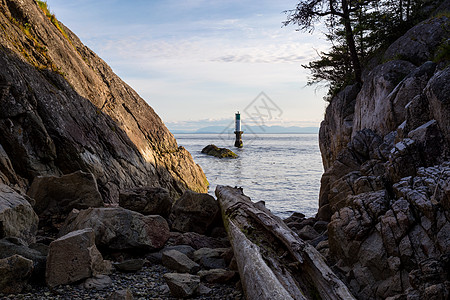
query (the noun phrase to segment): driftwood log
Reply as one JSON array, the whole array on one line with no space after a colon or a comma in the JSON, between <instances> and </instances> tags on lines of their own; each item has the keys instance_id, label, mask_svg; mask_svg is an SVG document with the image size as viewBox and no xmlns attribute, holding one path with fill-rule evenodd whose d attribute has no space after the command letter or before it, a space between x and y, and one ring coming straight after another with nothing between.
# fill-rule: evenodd
<instances>
[{"instance_id":1,"label":"driftwood log","mask_svg":"<svg viewBox=\"0 0 450 300\"><path fill-rule=\"evenodd\" d=\"M223 218L234 252L246 297L250 300L273 299L355 299L347 287L333 272L326 264L321 254L312 246L306 243L287 227L281 219L275 216L263 206L253 203L250 198L244 195L241 189L218 185L215 192L220 204Z\"/></svg>"}]
</instances>

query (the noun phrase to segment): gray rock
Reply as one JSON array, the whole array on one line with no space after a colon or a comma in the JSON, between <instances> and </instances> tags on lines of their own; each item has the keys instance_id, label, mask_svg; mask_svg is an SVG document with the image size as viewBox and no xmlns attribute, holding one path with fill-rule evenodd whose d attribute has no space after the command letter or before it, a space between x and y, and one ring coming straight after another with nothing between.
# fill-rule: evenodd
<instances>
[{"instance_id":1,"label":"gray rock","mask_svg":"<svg viewBox=\"0 0 450 300\"><path fill-rule=\"evenodd\" d=\"M33 281L41 283L45 277L45 273L47 256L42 255L42 253L25 245L18 243L13 239L9 238L5 238L0 240L0 260L17 254L33 261L33 267L31 279Z\"/></svg>"},{"instance_id":2,"label":"gray rock","mask_svg":"<svg viewBox=\"0 0 450 300\"><path fill-rule=\"evenodd\" d=\"M120 192L119 197L119 205L124 208L138 212L144 215L160 215L164 217L168 217L172 206L173 200L170 196L169 192L165 188L142 187L138 187L140 188L128 189Z\"/></svg>"},{"instance_id":3,"label":"gray rock","mask_svg":"<svg viewBox=\"0 0 450 300\"><path fill-rule=\"evenodd\" d=\"M172 208L170 219L172 222L172 229L182 232L195 232L201 234L205 234L208 230L212 228L219 215L220 208L218 202L211 195L204 193L197 193L190 191L186 191L181 198L176 201Z\"/></svg>"},{"instance_id":4,"label":"gray rock","mask_svg":"<svg viewBox=\"0 0 450 300\"><path fill-rule=\"evenodd\" d=\"M188 273L195 274L200 270L200 266L196 263L190 259L184 254L178 251L174 250L169 250L162 253L162 264L166 267L181 273Z\"/></svg>"},{"instance_id":5,"label":"gray rock","mask_svg":"<svg viewBox=\"0 0 450 300\"><path fill-rule=\"evenodd\" d=\"M113 263L113 266L118 270L124 272L136 272L142 269L143 266L145 261L142 259L128 259L130 260L125 260L121 262Z\"/></svg>"},{"instance_id":6,"label":"gray rock","mask_svg":"<svg viewBox=\"0 0 450 300\"><path fill-rule=\"evenodd\" d=\"M162 248L168 239L170 234L168 225L166 221L163 217L155 215L145 216L139 213L122 208L92 208L80 211L73 220L69 218L62 227L59 234L60 236L72 231L87 228L92 228L95 233L96 246L103 248L120 250L131 249L140 249L149 250Z\"/></svg>"},{"instance_id":7,"label":"gray rock","mask_svg":"<svg viewBox=\"0 0 450 300\"><path fill-rule=\"evenodd\" d=\"M32 273L33 267L33 261L30 260L19 255L14 255L6 258L0 259L0 293L7 294L13 294L20 293L26 285Z\"/></svg>"},{"instance_id":8,"label":"gray rock","mask_svg":"<svg viewBox=\"0 0 450 300\"><path fill-rule=\"evenodd\" d=\"M305 225L301 230L297 231L298 236L302 239L305 240L312 240L318 237L319 235L319 234L312 226L308 225Z\"/></svg>"},{"instance_id":9,"label":"gray rock","mask_svg":"<svg viewBox=\"0 0 450 300\"><path fill-rule=\"evenodd\" d=\"M206 248L226 248L231 246L227 238L216 238L210 237L193 232L188 232L186 233L180 234L174 237L172 243L175 245L189 245L195 249Z\"/></svg>"},{"instance_id":10,"label":"gray rock","mask_svg":"<svg viewBox=\"0 0 450 300\"><path fill-rule=\"evenodd\" d=\"M446 35L444 24L449 21L447 17L443 16L438 18L433 18L426 20L410 29L406 34L401 37L396 41L385 51L383 59L387 60L399 58L407 60L419 65L430 59L435 49Z\"/></svg>"},{"instance_id":11,"label":"gray rock","mask_svg":"<svg viewBox=\"0 0 450 300\"><path fill-rule=\"evenodd\" d=\"M20 195L11 188L5 185L0 183L0 238L9 237L16 237L22 239L28 243L32 243L36 241L35 236L37 231L39 219L28 201L24 197Z\"/></svg>"},{"instance_id":12,"label":"gray rock","mask_svg":"<svg viewBox=\"0 0 450 300\"><path fill-rule=\"evenodd\" d=\"M197 290L200 284L200 277L195 275L187 274L169 273L164 274L164 278L169 287L172 297L184 298L192 296Z\"/></svg>"},{"instance_id":13,"label":"gray rock","mask_svg":"<svg viewBox=\"0 0 450 300\"><path fill-rule=\"evenodd\" d=\"M93 230L89 228L72 232L54 241L50 244L46 270L46 282L51 287L59 285L72 283L92 276L104 274L108 272L106 264L101 254L97 249L95 245L95 236Z\"/></svg>"},{"instance_id":14,"label":"gray rock","mask_svg":"<svg viewBox=\"0 0 450 300\"><path fill-rule=\"evenodd\" d=\"M110 277L106 275L96 275L90 278L89 278L84 281L83 286L86 289L93 289L100 290L108 288L112 286L112 281Z\"/></svg>"},{"instance_id":15,"label":"gray rock","mask_svg":"<svg viewBox=\"0 0 450 300\"><path fill-rule=\"evenodd\" d=\"M133 295L129 289L125 289L121 290L118 290L111 293L107 298L107 300L134 300Z\"/></svg>"},{"instance_id":16,"label":"gray rock","mask_svg":"<svg viewBox=\"0 0 450 300\"><path fill-rule=\"evenodd\" d=\"M180 252L188 256L188 257L192 257L192 256L194 252L196 250L189 245L174 245L172 246L167 246L160 250L161 253L167 251L171 250L175 250Z\"/></svg>"},{"instance_id":17,"label":"gray rock","mask_svg":"<svg viewBox=\"0 0 450 300\"><path fill-rule=\"evenodd\" d=\"M234 271L230 271L223 269L212 269L208 270L204 270L197 272L200 277L201 281L204 281L210 283L224 283L228 282L234 277L236 273Z\"/></svg>"}]
</instances>

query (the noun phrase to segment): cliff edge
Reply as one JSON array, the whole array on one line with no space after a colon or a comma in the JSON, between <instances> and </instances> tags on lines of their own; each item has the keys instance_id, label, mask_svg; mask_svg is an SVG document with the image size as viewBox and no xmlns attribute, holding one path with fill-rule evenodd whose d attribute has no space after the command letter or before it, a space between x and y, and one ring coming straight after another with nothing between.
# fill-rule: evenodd
<instances>
[{"instance_id":1,"label":"cliff edge","mask_svg":"<svg viewBox=\"0 0 450 300\"><path fill-rule=\"evenodd\" d=\"M362 299L448 299L450 287L450 70L448 58L450 34L450 22L447 13L441 13L413 27L389 47L380 58L377 66L365 72L362 85L349 86L332 99L320 128L320 146L325 172L322 177L318 218L329 221L328 230L330 254L334 268L342 274L355 295Z\"/></svg>"},{"instance_id":2,"label":"cliff edge","mask_svg":"<svg viewBox=\"0 0 450 300\"><path fill-rule=\"evenodd\" d=\"M0 0L0 183L5 183L24 193L37 175L61 175L81 170L93 173L98 184L104 202L117 203L119 190L139 186L166 187L173 197L178 197L187 189L206 193L208 183L202 169L195 164L189 152L182 147L178 147L176 140L150 106L131 88L116 75L107 64L81 42L70 30L60 23L34 0Z\"/></svg>"}]
</instances>

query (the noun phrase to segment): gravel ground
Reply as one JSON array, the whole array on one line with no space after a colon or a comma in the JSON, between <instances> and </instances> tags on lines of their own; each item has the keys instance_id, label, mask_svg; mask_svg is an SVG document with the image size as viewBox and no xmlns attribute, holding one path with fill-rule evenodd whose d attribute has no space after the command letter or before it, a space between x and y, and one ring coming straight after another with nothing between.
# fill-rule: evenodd
<instances>
[{"instance_id":1,"label":"gravel ground","mask_svg":"<svg viewBox=\"0 0 450 300\"><path fill-rule=\"evenodd\" d=\"M29 287L27 291L21 294L15 295L6 295L0 294L0 299L62 299L73 300L96 299L107 299L110 294L114 291L128 289L132 292L134 299L177 299L170 296L170 291L163 278L163 274L172 272L163 266L155 264L150 266L145 266L139 271L135 273L123 273L115 271L110 277L112 280L112 286L101 290L91 289L85 289L82 284L61 286L51 290L47 287ZM205 290L212 289L207 293L189 299L206 299L237 300L244 299L241 292L236 287L236 282L228 284L217 284L201 283L208 288L202 288Z\"/></svg>"}]
</instances>

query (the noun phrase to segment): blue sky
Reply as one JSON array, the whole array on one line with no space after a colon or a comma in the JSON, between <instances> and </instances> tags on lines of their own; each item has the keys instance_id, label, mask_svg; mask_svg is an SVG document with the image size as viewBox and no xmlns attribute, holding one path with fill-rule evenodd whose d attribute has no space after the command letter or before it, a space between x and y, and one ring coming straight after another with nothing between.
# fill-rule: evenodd
<instances>
[{"instance_id":1,"label":"blue sky","mask_svg":"<svg viewBox=\"0 0 450 300\"><path fill-rule=\"evenodd\" d=\"M227 125L237 110L243 110L263 91L283 112L266 121L266 125L303 126L318 126L323 118L325 103L322 99L327 89L305 88L308 72L300 66L317 57L316 51L326 50L326 44L318 29L313 35L296 31L294 26L281 27L286 15L281 12L295 7L297 1L286 0L274 1L241 0L215 1L196 0L176 1L152 1L136 0L132 1L100 0L47 0L50 10L90 48L106 61L119 76L139 93L155 110L170 129L192 129L213 125Z\"/></svg>"}]
</instances>

